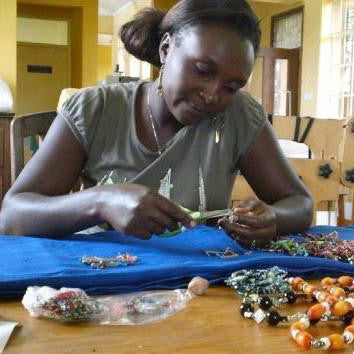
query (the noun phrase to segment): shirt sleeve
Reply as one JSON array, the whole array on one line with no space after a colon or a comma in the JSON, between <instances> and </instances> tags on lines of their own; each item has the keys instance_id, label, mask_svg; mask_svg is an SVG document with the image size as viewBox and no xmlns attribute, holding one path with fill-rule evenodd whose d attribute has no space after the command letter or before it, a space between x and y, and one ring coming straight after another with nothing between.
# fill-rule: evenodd
<instances>
[{"instance_id":1,"label":"shirt sleeve","mask_svg":"<svg viewBox=\"0 0 354 354\"><path fill-rule=\"evenodd\" d=\"M58 113L66 122L76 138L88 154L91 144L93 140L98 123L103 113L104 101L104 97L103 90L99 87L88 87L90 88L81 89L64 102Z\"/></svg>"},{"instance_id":2,"label":"shirt sleeve","mask_svg":"<svg viewBox=\"0 0 354 354\"><path fill-rule=\"evenodd\" d=\"M261 132L267 122L266 116L262 106L253 98L247 93L243 91L239 91L228 111L234 124L234 126L236 137L236 141L234 161L235 165L240 165L246 157L253 143Z\"/></svg>"}]
</instances>

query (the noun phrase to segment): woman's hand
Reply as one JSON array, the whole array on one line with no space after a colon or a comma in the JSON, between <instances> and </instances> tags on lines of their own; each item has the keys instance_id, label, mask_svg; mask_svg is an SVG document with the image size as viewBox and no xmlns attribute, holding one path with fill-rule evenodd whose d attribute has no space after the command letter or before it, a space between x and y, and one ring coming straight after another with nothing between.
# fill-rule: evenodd
<instances>
[{"instance_id":1,"label":"woman's hand","mask_svg":"<svg viewBox=\"0 0 354 354\"><path fill-rule=\"evenodd\" d=\"M219 225L224 228L230 237L236 240L246 247L259 247L263 246L273 239L276 235L276 219L275 212L272 206L270 206L256 198L252 197L241 202L237 207L233 209L233 214L229 219L225 218L219 220Z\"/></svg>"},{"instance_id":2,"label":"woman's hand","mask_svg":"<svg viewBox=\"0 0 354 354\"><path fill-rule=\"evenodd\" d=\"M166 232L166 230L172 231L178 229L179 222L186 227L194 227L195 223L192 218L188 215L177 205L147 187L136 184L118 184L116 185L107 185L96 187L100 189L99 213L102 220L111 224L112 227L123 234L132 235L144 239L150 239L153 234L161 234Z\"/></svg>"}]
</instances>

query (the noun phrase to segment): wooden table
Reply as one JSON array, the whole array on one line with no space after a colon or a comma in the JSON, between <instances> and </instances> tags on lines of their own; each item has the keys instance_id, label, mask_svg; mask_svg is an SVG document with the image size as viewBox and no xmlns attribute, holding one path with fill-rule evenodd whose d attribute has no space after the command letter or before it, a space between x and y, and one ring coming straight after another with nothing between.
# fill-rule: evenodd
<instances>
[{"instance_id":1,"label":"wooden table","mask_svg":"<svg viewBox=\"0 0 354 354\"><path fill-rule=\"evenodd\" d=\"M53 320L34 318L30 317L19 301L12 301L0 302L0 315L10 320L18 321L22 324L22 328L16 329L9 341L4 353L51 353L174 353L260 353L281 354L302 353L306 352L296 346L295 342L290 338L288 325L279 326L274 328L264 323L257 325L254 321L243 319L239 314L238 309L240 300L231 289L221 286L209 288L206 295L194 298L185 309L173 316L161 322L149 325L131 326L108 326L88 324L68 324L57 322ZM342 333L344 325L334 324L321 324L311 328L312 334L317 337L328 335L335 332ZM307 306L301 304L291 307L286 306L282 311L292 312L305 309ZM342 353L353 353L354 346L348 347ZM311 352L323 353L323 351L316 350Z\"/></svg>"}]
</instances>

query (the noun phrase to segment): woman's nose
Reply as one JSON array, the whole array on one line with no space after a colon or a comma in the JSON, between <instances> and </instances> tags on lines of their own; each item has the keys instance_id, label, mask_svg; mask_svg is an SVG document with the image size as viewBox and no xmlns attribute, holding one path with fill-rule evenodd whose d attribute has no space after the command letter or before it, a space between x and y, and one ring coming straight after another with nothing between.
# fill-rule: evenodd
<instances>
[{"instance_id":1,"label":"woman's nose","mask_svg":"<svg viewBox=\"0 0 354 354\"><path fill-rule=\"evenodd\" d=\"M218 103L220 100L220 96L216 85L212 86L214 87L205 88L204 90L201 90L199 94L200 96L204 101L206 105L214 104Z\"/></svg>"}]
</instances>

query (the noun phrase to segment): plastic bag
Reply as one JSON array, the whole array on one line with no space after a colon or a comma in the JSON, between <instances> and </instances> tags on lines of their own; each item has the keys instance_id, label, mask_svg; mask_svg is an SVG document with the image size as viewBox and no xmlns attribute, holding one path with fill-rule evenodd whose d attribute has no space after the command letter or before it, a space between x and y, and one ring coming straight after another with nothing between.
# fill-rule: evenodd
<instances>
[{"instance_id":1,"label":"plastic bag","mask_svg":"<svg viewBox=\"0 0 354 354\"><path fill-rule=\"evenodd\" d=\"M67 322L92 322L107 325L132 325L149 323L159 321L170 316L184 308L191 299L195 296L192 291L183 289L160 291L152 291L142 292L120 295L97 297L90 297L83 290L75 288L62 288L58 290L46 286L40 287L35 286L28 287L22 301L23 305L33 317L39 317L41 316Z\"/></svg>"}]
</instances>

